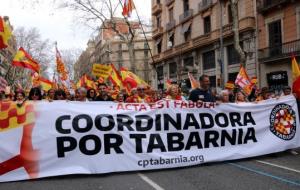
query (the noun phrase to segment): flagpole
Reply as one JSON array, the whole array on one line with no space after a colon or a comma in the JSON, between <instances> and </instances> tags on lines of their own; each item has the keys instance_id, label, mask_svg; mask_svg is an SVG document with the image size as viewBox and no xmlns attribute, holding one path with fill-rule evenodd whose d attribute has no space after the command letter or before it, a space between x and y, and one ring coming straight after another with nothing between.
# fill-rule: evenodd
<instances>
[{"instance_id":1,"label":"flagpole","mask_svg":"<svg viewBox=\"0 0 300 190\"><path fill-rule=\"evenodd\" d=\"M153 63L154 65L154 59L151 48L150 47L148 39L147 39L145 31L141 22L141 21L140 17L136 8L135 8L137 16L138 17L139 23L141 26L142 31L145 38L146 42L148 46L148 50L150 51L150 55ZM123 10L124 7L121 0L119 0L119 2ZM124 18L125 18L125 17L123 14ZM129 27L131 27L130 25ZM135 4L134 5L135 7Z\"/></svg>"}]
</instances>

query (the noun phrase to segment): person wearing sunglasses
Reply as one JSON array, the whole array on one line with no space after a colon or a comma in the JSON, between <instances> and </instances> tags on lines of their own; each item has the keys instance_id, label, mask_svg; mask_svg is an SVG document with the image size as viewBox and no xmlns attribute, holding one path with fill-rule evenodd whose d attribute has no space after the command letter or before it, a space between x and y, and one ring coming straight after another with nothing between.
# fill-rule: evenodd
<instances>
[{"instance_id":1,"label":"person wearing sunglasses","mask_svg":"<svg viewBox=\"0 0 300 190\"><path fill-rule=\"evenodd\" d=\"M59 89L55 91L54 101L55 100L65 100L66 99L66 95L64 91L65 90Z\"/></svg>"},{"instance_id":2,"label":"person wearing sunglasses","mask_svg":"<svg viewBox=\"0 0 300 190\"><path fill-rule=\"evenodd\" d=\"M40 88L36 87L33 88L32 87L29 93L28 99L31 100L35 101L42 100L42 96Z\"/></svg>"},{"instance_id":3,"label":"person wearing sunglasses","mask_svg":"<svg viewBox=\"0 0 300 190\"><path fill-rule=\"evenodd\" d=\"M95 101L97 93L96 95L96 93L95 89L89 89L87 92L87 99L90 101Z\"/></svg>"}]
</instances>

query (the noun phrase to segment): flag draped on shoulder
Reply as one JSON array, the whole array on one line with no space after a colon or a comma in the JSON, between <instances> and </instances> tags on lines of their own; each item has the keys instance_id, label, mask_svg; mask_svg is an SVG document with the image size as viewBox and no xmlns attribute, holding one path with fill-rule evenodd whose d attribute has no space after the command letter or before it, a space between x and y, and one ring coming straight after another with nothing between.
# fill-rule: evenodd
<instances>
[{"instance_id":1,"label":"flag draped on shoulder","mask_svg":"<svg viewBox=\"0 0 300 190\"><path fill-rule=\"evenodd\" d=\"M188 76L191 84L191 88L194 89L201 87L200 86L199 82L197 81L191 73L188 73Z\"/></svg>"},{"instance_id":2,"label":"flag draped on shoulder","mask_svg":"<svg viewBox=\"0 0 300 190\"><path fill-rule=\"evenodd\" d=\"M238 73L237 77L235 81L235 84L239 86L247 95L250 95L253 85L251 82L245 69L242 65L239 72L239 75Z\"/></svg>"},{"instance_id":3,"label":"flag draped on shoulder","mask_svg":"<svg viewBox=\"0 0 300 190\"><path fill-rule=\"evenodd\" d=\"M295 57L293 57L292 60L292 69L293 79L293 83L292 90L293 88L293 93L296 93L298 98L299 96L300 98L300 71L299 66Z\"/></svg>"},{"instance_id":4,"label":"flag draped on shoulder","mask_svg":"<svg viewBox=\"0 0 300 190\"><path fill-rule=\"evenodd\" d=\"M40 66L25 50L21 47L20 47L14 58L12 62L12 65L21 67L30 69L31 70L35 72L39 73L40 67Z\"/></svg>"},{"instance_id":5,"label":"flag draped on shoulder","mask_svg":"<svg viewBox=\"0 0 300 190\"><path fill-rule=\"evenodd\" d=\"M10 27L0 15L0 49L3 49L8 47L8 42L12 35L11 29Z\"/></svg>"},{"instance_id":6,"label":"flag draped on shoulder","mask_svg":"<svg viewBox=\"0 0 300 190\"><path fill-rule=\"evenodd\" d=\"M122 11L123 16L128 17L130 17L132 13L132 12L135 8L135 6L133 0L124 0L123 9L123 13Z\"/></svg>"}]
</instances>

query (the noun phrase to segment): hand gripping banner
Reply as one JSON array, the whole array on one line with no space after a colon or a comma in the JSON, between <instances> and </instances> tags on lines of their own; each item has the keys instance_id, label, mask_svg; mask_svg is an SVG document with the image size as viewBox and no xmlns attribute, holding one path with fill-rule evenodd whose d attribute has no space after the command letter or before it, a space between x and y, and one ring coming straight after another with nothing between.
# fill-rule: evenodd
<instances>
[{"instance_id":1,"label":"hand gripping banner","mask_svg":"<svg viewBox=\"0 0 300 190\"><path fill-rule=\"evenodd\" d=\"M151 104L100 102L67 102L63 101L45 102L27 102L21 107L12 102L0 102L0 182L13 181L71 174L98 174L105 173L159 169L180 167L196 165L204 163L238 159L251 157L283 151L289 149L300 147L299 118L296 100L291 95L278 100L274 99L256 103L223 104L217 105L213 103L196 103L184 101L174 101L166 100Z\"/></svg>"}]
</instances>

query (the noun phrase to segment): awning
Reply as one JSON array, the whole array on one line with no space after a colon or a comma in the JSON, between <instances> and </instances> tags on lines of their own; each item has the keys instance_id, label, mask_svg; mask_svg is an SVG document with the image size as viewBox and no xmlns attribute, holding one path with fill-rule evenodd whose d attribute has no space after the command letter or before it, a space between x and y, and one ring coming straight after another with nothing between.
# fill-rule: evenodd
<instances>
[{"instance_id":1,"label":"awning","mask_svg":"<svg viewBox=\"0 0 300 190\"><path fill-rule=\"evenodd\" d=\"M158 45L160 42L161 44L162 38L160 38L156 40L155 44Z\"/></svg>"},{"instance_id":2,"label":"awning","mask_svg":"<svg viewBox=\"0 0 300 190\"><path fill-rule=\"evenodd\" d=\"M174 35L174 31L170 31L168 34L168 38L169 38Z\"/></svg>"},{"instance_id":3,"label":"awning","mask_svg":"<svg viewBox=\"0 0 300 190\"><path fill-rule=\"evenodd\" d=\"M183 24L181 30L181 34L185 34L189 29L191 25L192 22L188 22L188 23Z\"/></svg>"}]
</instances>

